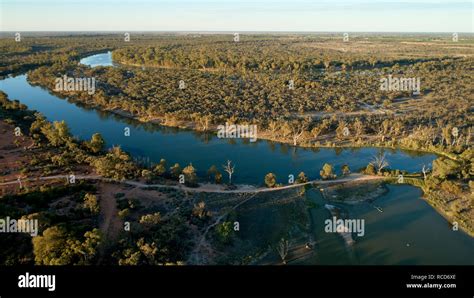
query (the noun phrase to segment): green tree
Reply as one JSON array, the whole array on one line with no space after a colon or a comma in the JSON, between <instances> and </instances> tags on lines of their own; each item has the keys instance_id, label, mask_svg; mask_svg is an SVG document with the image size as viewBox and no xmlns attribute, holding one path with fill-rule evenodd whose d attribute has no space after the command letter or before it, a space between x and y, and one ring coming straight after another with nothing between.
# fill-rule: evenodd
<instances>
[{"instance_id":1,"label":"green tree","mask_svg":"<svg viewBox=\"0 0 474 298\"><path fill-rule=\"evenodd\" d=\"M41 131L43 135L44 135L51 145L56 147L64 145L69 142L71 138L69 133L69 129L65 121L58 122L56 121L52 124L48 122L41 125Z\"/></svg>"},{"instance_id":2,"label":"green tree","mask_svg":"<svg viewBox=\"0 0 474 298\"><path fill-rule=\"evenodd\" d=\"M97 255L98 252L98 248L100 244L102 239L102 235L98 229L95 228L91 231L85 232L84 236L85 240L82 242L76 241L77 246L76 250L76 254L80 256L80 260L76 263L79 265L89 265L93 264L93 261Z\"/></svg>"},{"instance_id":3,"label":"green tree","mask_svg":"<svg viewBox=\"0 0 474 298\"><path fill-rule=\"evenodd\" d=\"M130 214L130 209L128 208L124 208L126 209L123 209L118 212L118 216L122 219L123 219L127 218Z\"/></svg>"},{"instance_id":4,"label":"green tree","mask_svg":"<svg viewBox=\"0 0 474 298\"><path fill-rule=\"evenodd\" d=\"M198 183L196 182L197 180L196 170L192 165L192 163L191 163L183 169L182 172L184 174L185 178L185 184L189 185L190 186L194 186Z\"/></svg>"},{"instance_id":5,"label":"green tree","mask_svg":"<svg viewBox=\"0 0 474 298\"><path fill-rule=\"evenodd\" d=\"M216 171L215 178L215 183L220 184L222 181L222 177L223 177L221 172L219 170L217 173Z\"/></svg>"},{"instance_id":6,"label":"green tree","mask_svg":"<svg viewBox=\"0 0 474 298\"><path fill-rule=\"evenodd\" d=\"M216 166L214 165L213 165L207 170L207 174L209 178L210 180L212 176L218 171Z\"/></svg>"},{"instance_id":7,"label":"green tree","mask_svg":"<svg viewBox=\"0 0 474 298\"><path fill-rule=\"evenodd\" d=\"M171 167L170 168L170 172L172 177L174 178L178 178L179 176L182 172L182 170L179 164L180 163L176 163Z\"/></svg>"},{"instance_id":8,"label":"green tree","mask_svg":"<svg viewBox=\"0 0 474 298\"><path fill-rule=\"evenodd\" d=\"M154 171L156 175L161 176L166 173L166 161L165 159L161 159L158 165L155 166Z\"/></svg>"},{"instance_id":9,"label":"green tree","mask_svg":"<svg viewBox=\"0 0 474 298\"><path fill-rule=\"evenodd\" d=\"M65 265L70 264L71 260L64 250L66 246L67 242L67 237L66 233L64 229L57 226L53 226L44 230L43 235L35 237L32 239L36 265Z\"/></svg>"},{"instance_id":10,"label":"green tree","mask_svg":"<svg viewBox=\"0 0 474 298\"><path fill-rule=\"evenodd\" d=\"M199 218L203 218L210 215L210 212L207 211L205 202L202 201L197 204L195 204L192 213L193 215Z\"/></svg>"},{"instance_id":11,"label":"green tree","mask_svg":"<svg viewBox=\"0 0 474 298\"><path fill-rule=\"evenodd\" d=\"M107 177L119 180L121 180L134 177L137 169L135 165L132 161L129 155L120 149L120 147L113 147L106 155L92 162L98 174Z\"/></svg>"},{"instance_id":12,"label":"green tree","mask_svg":"<svg viewBox=\"0 0 474 298\"><path fill-rule=\"evenodd\" d=\"M213 176L215 184L216 183L220 183L222 179L222 175L218 169L215 165L213 165L208 169L207 173L209 180L211 180Z\"/></svg>"},{"instance_id":13,"label":"green tree","mask_svg":"<svg viewBox=\"0 0 474 298\"><path fill-rule=\"evenodd\" d=\"M442 179L446 179L448 176L452 176L457 174L459 172L460 168L460 164L453 160L444 157L440 157L433 161L432 167L433 165L432 175L436 177L438 177Z\"/></svg>"},{"instance_id":14,"label":"green tree","mask_svg":"<svg viewBox=\"0 0 474 298\"><path fill-rule=\"evenodd\" d=\"M86 194L84 197L84 201L83 206L84 208L89 210L90 212L94 214L98 214L100 209L99 206L97 198L94 194L86 193Z\"/></svg>"},{"instance_id":15,"label":"green tree","mask_svg":"<svg viewBox=\"0 0 474 298\"><path fill-rule=\"evenodd\" d=\"M105 145L105 142L100 133L95 133L91 138L91 139L87 144L87 146L93 153L97 153L103 150Z\"/></svg>"},{"instance_id":16,"label":"green tree","mask_svg":"<svg viewBox=\"0 0 474 298\"><path fill-rule=\"evenodd\" d=\"M141 176L147 181L149 181L153 179L153 172L147 169L143 169L141 172Z\"/></svg>"},{"instance_id":17,"label":"green tree","mask_svg":"<svg viewBox=\"0 0 474 298\"><path fill-rule=\"evenodd\" d=\"M35 257L35 263L38 265L91 265L97 253L97 249L101 240L101 236L99 230L95 229L88 231L84 234L84 241L82 242L69 236L65 229L58 226L53 226L45 230L41 236L34 237L32 240L33 244L33 250Z\"/></svg>"},{"instance_id":18,"label":"green tree","mask_svg":"<svg viewBox=\"0 0 474 298\"><path fill-rule=\"evenodd\" d=\"M162 220L160 212L155 212L157 213L150 214L142 215L139 221L141 225L142 224L150 226L159 224L161 221Z\"/></svg>"},{"instance_id":19,"label":"green tree","mask_svg":"<svg viewBox=\"0 0 474 298\"><path fill-rule=\"evenodd\" d=\"M265 177L265 185L270 188L272 188L276 186L276 175L272 173L268 173Z\"/></svg>"},{"instance_id":20,"label":"green tree","mask_svg":"<svg viewBox=\"0 0 474 298\"><path fill-rule=\"evenodd\" d=\"M368 175L375 175L376 173L374 165L371 163L369 163L364 171L365 174Z\"/></svg>"},{"instance_id":21,"label":"green tree","mask_svg":"<svg viewBox=\"0 0 474 298\"><path fill-rule=\"evenodd\" d=\"M356 137L359 137L365 133L365 128L363 122L358 118L357 117L353 125L354 129L355 133L354 131Z\"/></svg>"},{"instance_id":22,"label":"green tree","mask_svg":"<svg viewBox=\"0 0 474 298\"><path fill-rule=\"evenodd\" d=\"M304 183L308 182L308 179L304 172L300 172L298 176L297 175L297 179L296 182L299 183Z\"/></svg>"},{"instance_id":23,"label":"green tree","mask_svg":"<svg viewBox=\"0 0 474 298\"><path fill-rule=\"evenodd\" d=\"M349 136L349 130L345 121L341 120L340 120L336 129L336 135L338 139L342 139Z\"/></svg>"},{"instance_id":24,"label":"green tree","mask_svg":"<svg viewBox=\"0 0 474 298\"><path fill-rule=\"evenodd\" d=\"M325 163L321 171L320 170L320 175L322 179L326 180L331 179L335 179L336 177L336 176L333 171L333 167L331 164Z\"/></svg>"},{"instance_id":25,"label":"green tree","mask_svg":"<svg viewBox=\"0 0 474 298\"><path fill-rule=\"evenodd\" d=\"M63 144L64 143L65 143L71 139L69 128L64 120L60 122L57 121L53 122L54 129L57 133L57 135Z\"/></svg>"},{"instance_id":26,"label":"green tree","mask_svg":"<svg viewBox=\"0 0 474 298\"><path fill-rule=\"evenodd\" d=\"M346 164L344 164L341 169L342 170L342 174L345 176L349 175L351 172L349 166Z\"/></svg>"},{"instance_id":27,"label":"green tree","mask_svg":"<svg viewBox=\"0 0 474 298\"><path fill-rule=\"evenodd\" d=\"M231 242L234 232L232 222L227 221L223 223L218 225L216 231L217 229L217 234L218 238L222 243L227 244Z\"/></svg>"}]
</instances>

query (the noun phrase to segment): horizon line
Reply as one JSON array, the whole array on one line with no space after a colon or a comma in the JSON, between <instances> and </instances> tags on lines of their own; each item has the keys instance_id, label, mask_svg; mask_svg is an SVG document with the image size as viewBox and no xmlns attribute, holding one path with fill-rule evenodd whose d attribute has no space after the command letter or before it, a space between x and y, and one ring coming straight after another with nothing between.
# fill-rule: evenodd
<instances>
[{"instance_id":1,"label":"horizon line","mask_svg":"<svg viewBox=\"0 0 474 298\"><path fill-rule=\"evenodd\" d=\"M48 33L52 32L57 33L125 33L133 32L138 33L218 33L251 33L400 33L411 34L415 33L422 34L450 34L455 33L470 34L474 34L473 30L472 32L464 31L325 31L313 31L269 30L258 30L254 31L246 30L70 30L66 31L62 30L0 30L0 33L12 33L23 32L30 33L28 32L41 33Z\"/></svg>"}]
</instances>

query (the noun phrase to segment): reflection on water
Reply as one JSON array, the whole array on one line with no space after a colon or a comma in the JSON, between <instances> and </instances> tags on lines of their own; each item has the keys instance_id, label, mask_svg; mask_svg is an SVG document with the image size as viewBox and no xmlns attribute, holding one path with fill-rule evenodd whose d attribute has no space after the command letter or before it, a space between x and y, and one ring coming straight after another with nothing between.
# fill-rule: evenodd
<instances>
[{"instance_id":1,"label":"reflection on water","mask_svg":"<svg viewBox=\"0 0 474 298\"><path fill-rule=\"evenodd\" d=\"M317 254L313 259L307 260L304 264L316 264L393 265L423 265L474 264L472 253L474 249L474 239L461 231L453 231L451 226L445 219L435 212L431 206L421 198L422 192L416 187L405 185L388 185L389 191L377 199L376 203L384 212L380 212L370 204L364 203L353 205L330 202L348 213L350 219L365 219L365 234L362 238L353 233L355 244L351 247L347 247L342 238L336 233L326 233L324 229L324 221L332 216L324 206L327 202L320 194L317 189L312 189L307 192L307 199L317 204L316 208L309 211L314 225L312 232L317 242Z\"/></svg>"}]
</instances>

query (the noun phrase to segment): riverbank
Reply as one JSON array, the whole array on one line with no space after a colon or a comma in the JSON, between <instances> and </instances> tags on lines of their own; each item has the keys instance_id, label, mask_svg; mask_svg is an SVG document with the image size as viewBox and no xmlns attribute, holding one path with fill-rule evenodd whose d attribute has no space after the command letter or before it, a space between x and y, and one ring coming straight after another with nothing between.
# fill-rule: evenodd
<instances>
[{"instance_id":1,"label":"riverbank","mask_svg":"<svg viewBox=\"0 0 474 298\"><path fill-rule=\"evenodd\" d=\"M235 194L244 193L251 193L272 192L302 187L308 185L332 185L344 183L354 183L375 180L385 179L385 177L355 174L347 178L331 180L315 180L303 183L299 183L278 187L271 188L263 187L251 187L248 185L235 185L236 189L226 190L224 185L210 184L201 184L197 187L189 187L182 184L148 184L138 180L120 180L104 177L97 175L78 175L74 178L77 180L102 180L102 181L119 183L142 188L148 188L152 189L157 188L164 188L199 193L231 193ZM68 179L69 175L53 175L55 176L50 176L22 179L22 181L55 180L57 179L62 180ZM14 180L1 182L0 186L14 185L19 183L18 180Z\"/></svg>"},{"instance_id":2,"label":"riverbank","mask_svg":"<svg viewBox=\"0 0 474 298\"><path fill-rule=\"evenodd\" d=\"M437 189L431 189L427 188L424 181L418 178L405 178L404 183L417 187L423 191L423 195L421 198L427 203L450 224L455 232L458 228L474 238L474 210L468 210L467 216L461 216L460 212L454 212L452 205L456 199L459 200L470 195L465 193L455 196L450 193L443 193L443 190ZM387 183L398 184L397 178L390 178ZM468 197L465 201L469 201Z\"/></svg>"},{"instance_id":3,"label":"riverbank","mask_svg":"<svg viewBox=\"0 0 474 298\"><path fill-rule=\"evenodd\" d=\"M72 96L67 97L63 94L56 92L45 86L29 79L28 82L35 86L39 86L46 89L51 94L59 98L66 100L71 103L80 105L90 109L95 109L103 112L107 112L118 116L145 124L149 124L167 127L193 131L200 133L209 133L217 137L218 125L211 125L205 130L199 128L197 122L178 120L174 119L170 120L165 117L155 117L134 115L133 113L117 108L107 108L95 103L87 102ZM294 146L292 139L276 138L270 133L266 131L258 133L257 139L269 141L292 146L296 148L315 149L340 149L365 148L369 147L376 148L396 150L403 150L408 152L428 154L434 154L452 159L457 160L456 155L433 148L429 149L425 148L421 149L399 145L392 145L375 143L353 142L349 140L337 140L334 134L331 144L322 144L317 141L307 142L301 142Z\"/></svg>"},{"instance_id":4,"label":"riverbank","mask_svg":"<svg viewBox=\"0 0 474 298\"><path fill-rule=\"evenodd\" d=\"M336 131L333 126L334 131L326 132L322 135L315 137L311 136L311 132L305 129L302 130L303 137L298 136L296 140L292 134L277 137L274 131L259 129L257 136L258 139L291 145L295 147L310 148L362 148L366 147L385 148L395 150L403 150L424 153L431 153L453 159L457 159L456 155L434 145L423 145L416 143L411 143L409 134L402 137L398 137L394 136L385 138L373 133L367 134L366 132L356 136L342 136L336 135ZM138 110L124 110L123 107L115 106L108 106L103 103L97 105L91 97L78 98L74 98L66 94L57 93L51 91L52 86L45 86L43 82L38 77L35 82L29 75L28 80L33 83L40 85L59 97L66 98L72 102L77 102L88 107L103 111L107 111L123 117L145 123L157 124L166 127L172 127L217 135L219 123L212 124L207 120L203 122L189 117L189 115L185 116L186 119L179 119L174 115L157 115L154 113L139 112ZM114 63L110 57L108 63ZM138 65L133 65L133 67L141 67Z\"/></svg>"},{"instance_id":5,"label":"riverbank","mask_svg":"<svg viewBox=\"0 0 474 298\"><path fill-rule=\"evenodd\" d=\"M263 134L259 133L257 140L264 140L287 145L309 149L341 149L364 148L368 147L385 149L410 151L416 153L434 154L439 156L443 156L454 160L458 160L455 154L442 151L438 149L417 149L410 147L398 145L383 145L371 143L362 143L343 141L338 141L330 145L318 144L315 142L311 144L300 143L295 146L290 139L273 138L270 133L264 132ZM137 121L141 123L159 125L161 126L195 131L201 133L210 133L217 137L218 125L211 125L208 130L197 129L197 123L190 121L167 121L165 117L156 117L152 118L148 117L141 117L134 115L130 112L119 109L104 109L100 106L87 104L87 107L107 112L129 119ZM77 103L84 104L84 102L63 97L61 98L66 99L73 103ZM61 94L52 93L60 97L61 97Z\"/></svg>"}]
</instances>

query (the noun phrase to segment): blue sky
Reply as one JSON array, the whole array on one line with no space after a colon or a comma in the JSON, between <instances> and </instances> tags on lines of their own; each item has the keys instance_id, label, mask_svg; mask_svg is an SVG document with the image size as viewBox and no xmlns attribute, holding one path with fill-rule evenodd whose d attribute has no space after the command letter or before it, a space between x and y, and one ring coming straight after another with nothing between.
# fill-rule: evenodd
<instances>
[{"instance_id":1,"label":"blue sky","mask_svg":"<svg viewBox=\"0 0 474 298\"><path fill-rule=\"evenodd\" d=\"M473 32L473 0L342 0L214 0L95 0L0 0L1 19L0 20L0 31L184 31L327 31L350 32Z\"/></svg>"}]
</instances>

